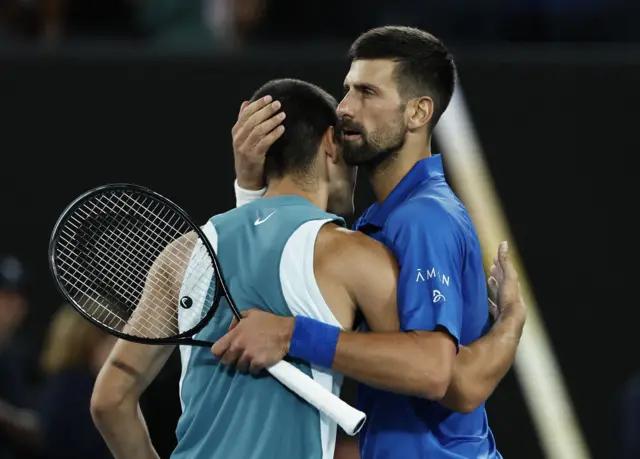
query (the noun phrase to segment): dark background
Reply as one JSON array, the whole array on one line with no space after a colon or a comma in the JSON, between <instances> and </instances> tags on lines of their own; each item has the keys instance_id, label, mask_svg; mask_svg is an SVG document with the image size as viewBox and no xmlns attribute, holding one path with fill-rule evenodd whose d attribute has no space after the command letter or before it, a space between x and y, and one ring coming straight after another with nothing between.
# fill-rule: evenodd
<instances>
[{"instance_id":1,"label":"dark background","mask_svg":"<svg viewBox=\"0 0 640 459\"><path fill-rule=\"evenodd\" d=\"M460 70L461 81L482 144L582 426L594 458L613 458L616 447L615 402L622 384L639 368L635 356L637 254L634 195L637 181L638 127L637 108L640 104L640 48L618 46L521 44L516 45L453 47ZM70 201L86 189L109 182L128 181L146 185L176 201L200 222L233 206L233 168L230 130L241 102L266 80L277 77L296 77L314 82L338 96L348 63L343 59L344 48L329 47L258 49L238 55L209 52L173 53L131 48L122 49L72 47L57 51L35 50L0 50L0 203L1 207L0 251L15 253L30 267L28 294L33 307L26 328L37 343L51 314L60 302L47 267L47 239L58 215ZM516 380L511 372L488 403L489 418L500 449L506 458L541 458L542 453ZM147 418L160 449L171 448L174 422L179 412L175 385L179 372L174 362L147 393ZM357 192L357 209L362 210L373 198L363 180Z\"/></svg>"}]
</instances>

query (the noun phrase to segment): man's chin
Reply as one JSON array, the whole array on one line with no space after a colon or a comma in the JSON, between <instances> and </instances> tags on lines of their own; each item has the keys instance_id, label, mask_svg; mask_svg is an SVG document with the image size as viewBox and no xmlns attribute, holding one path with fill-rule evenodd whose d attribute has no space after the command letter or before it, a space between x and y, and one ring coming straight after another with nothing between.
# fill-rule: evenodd
<instances>
[{"instance_id":1,"label":"man's chin","mask_svg":"<svg viewBox=\"0 0 640 459\"><path fill-rule=\"evenodd\" d=\"M343 155L348 166L355 167L365 167L371 164L376 161L377 155L373 155L373 156L365 154L363 155L356 154L351 156L347 155Z\"/></svg>"},{"instance_id":2,"label":"man's chin","mask_svg":"<svg viewBox=\"0 0 640 459\"><path fill-rule=\"evenodd\" d=\"M346 163L350 166L358 166L364 164L369 160L371 155L367 148L364 148L364 143L356 141L345 143L343 151L344 158Z\"/></svg>"}]
</instances>

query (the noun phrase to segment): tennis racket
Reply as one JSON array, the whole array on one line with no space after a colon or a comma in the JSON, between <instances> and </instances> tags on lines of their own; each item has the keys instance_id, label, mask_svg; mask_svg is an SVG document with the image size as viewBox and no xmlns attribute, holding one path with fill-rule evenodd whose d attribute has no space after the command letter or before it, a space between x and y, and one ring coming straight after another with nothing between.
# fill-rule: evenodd
<instances>
[{"instance_id":1,"label":"tennis racket","mask_svg":"<svg viewBox=\"0 0 640 459\"><path fill-rule=\"evenodd\" d=\"M242 319L225 283L219 262L210 240L215 235L210 222L201 229L180 207L161 195L141 186L129 184L110 184L93 189L80 196L67 207L57 221L50 238L49 259L51 271L61 293L85 318L111 334L128 341L158 345L169 344L211 347L213 343L193 338L213 318L223 296L238 321ZM365 422L366 416L343 401L290 363L280 361L266 370L278 381L335 421L348 435L355 435Z\"/></svg>"}]
</instances>

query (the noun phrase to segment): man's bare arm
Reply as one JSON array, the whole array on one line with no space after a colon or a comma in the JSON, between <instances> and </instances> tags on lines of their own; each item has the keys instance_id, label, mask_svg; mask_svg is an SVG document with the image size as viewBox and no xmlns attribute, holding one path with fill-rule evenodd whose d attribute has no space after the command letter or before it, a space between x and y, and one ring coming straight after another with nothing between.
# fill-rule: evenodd
<instances>
[{"instance_id":1,"label":"man's bare arm","mask_svg":"<svg viewBox=\"0 0 640 459\"><path fill-rule=\"evenodd\" d=\"M447 333L418 331L399 334L365 334L341 333L337 347L332 368L350 377L380 388L431 399L442 398L441 403L452 410L467 413L472 411L487 400L512 365L523 328L526 314L518 283L518 276L509 259L507 244L501 244L491 274L493 296L499 304L500 316L488 334L466 347L461 345L458 356L452 359L455 350L453 342ZM355 276L357 290L362 292L358 304L365 312L368 304L381 309L393 307L395 303L384 303L379 300L386 292L382 286L389 283L390 273L384 278L385 265L396 264L389 252L387 260L383 254L375 254L376 247L372 247L364 252L367 259L361 259L359 253L350 253L349 259L368 269L345 269L344 276ZM381 331L367 316L368 323L374 332ZM366 283L367 278L373 278L374 282Z\"/></svg>"},{"instance_id":2,"label":"man's bare arm","mask_svg":"<svg viewBox=\"0 0 640 459\"><path fill-rule=\"evenodd\" d=\"M487 400L512 366L526 319L525 303L522 298L518 280L518 275L509 258L507 243L502 243L494 260L489 281L489 287L492 300L497 303L498 316L492 328L487 334L466 347L462 346L456 360L452 382L446 395L441 402L451 409L463 412L471 412Z\"/></svg>"},{"instance_id":3,"label":"man's bare arm","mask_svg":"<svg viewBox=\"0 0 640 459\"><path fill-rule=\"evenodd\" d=\"M398 267L393 254L381 243L358 232L334 230L332 239L321 248L324 270L333 274L333 281L345 284L373 333L340 332L332 368L354 379L382 389L433 399L440 399L446 392L451 375L455 352L455 346L452 340L445 332L400 332L397 303L397 289ZM317 244L322 245L324 241L320 234Z\"/></svg>"},{"instance_id":4,"label":"man's bare arm","mask_svg":"<svg viewBox=\"0 0 640 459\"><path fill-rule=\"evenodd\" d=\"M489 398L512 365L523 328L523 321L517 317L510 316L499 319L489 333L466 347L461 345L454 367L454 375L448 390L441 403L449 408L459 412L468 413L472 412Z\"/></svg>"},{"instance_id":5,"label":"man's bare arm","mask_svg":"<svg viewBox=\"0 0 640 459\"><path fill-rule=\"evenodd\" d=\"M461 347L460 355L455 359L455 346L448 333L437 331L431 332L421 331L401 333L340 333L332 365L333 368L354 379L395 392L441 400L444 405L455 411L468 412L484 401L490 395L511 365L517 343L510 339L521 334L524 306L517 281L517 274L506 257L504 261L510 274L502 279L497 300L504 311L500 320L489 334L465 348ZM235 361L233 355L243 355L252 362L255 370L271 364L283 358L288 352L294 327L294 319L276 316L262 311L253 310L247 313L247 318L215 344L211 351L229 365ZM343 273L336 276L362 276L348 281L359 293L358 304L365 309L369 308L393 309L393 314L398 314L394 296L389 297L388 285L395 289L397 268L388 268L390 260L383 260L386 256L374 255L380 247L376 246L361 253L343 252ZM371 309L367 310L368 317L372 318L373 330L377 323ZM257 330L261 338L256 341ZM359 264L360 269L355 269L355 263ZM226 355L229 348L231 356ZM381 302L380 298L389 299Z\"/></svg>"},{"instance_id":6,"label":"man's bare arm","mask_svg":"<svg viewBox=\"0 0 640 459\"><path fill-rule=\"evenodd\" d=\"M318 233L314 253L314 274L322 295L334 313L350 314L351 318L355 315L356 310L360 310L371 330L383 332L398 332L400 328L397 305L397 264L391 252L378 242L358 232L351 231L333 224L327 224ZM353 328L348 325L347 330Z\"/></svg>"},{"instance_id":7,"label":"man's bare arm","mask_svg":"<svg viewBox=\"0 0 640 459\"><path fill-rule=\"evenodd\" d=\"M91 402L91 413L96 425L112 453L116 459L136 459L159 458L151 443L145 421L139 406L140 397L171 355L174 346L144 345L120 340L116 344L109 358L102 369L96 382Z\"/></svg>"},{"instance_id":8,"label":"man's bare arm","mask_svg":"<svg viewBox=\"0 0 640 459\"><path fill-rule=\"evenodd\" d=\"M151 443L145 421L139 406L140 397L162 368L176 346L148 345L119 340L116 344L100 372L94 387L91 403L91 413L95 423L113 455L117 459L158 459L159 457ZM176 283L174 278L169 276L170 270L164 268L167 257L166 250L153 265L149 278L157 282L149 282L143 294L139 305L129 322L132 331L137 321L154 321L153 325L157 327L178 327L173 323L159 323L158 315L151 312L159 307L165 308L177 307ZM166 298L167 305L158 305L152 301L159 301L159 298ZM158 280L166 277L163 282ZM174 297L176 301L171 304Z\"/></svg>"},{"instance_id":9,"label":"man's bare arm","mask_svg":"<svg viewBox=\"0 0 640 459\"><path fill-rule=\"evenodd\" d=\"M332 367L347 376L368 384L397 392L437 399L445 394L455 355L455 345L446 334L440 332L400 333L397 306L396 281L398 268L392 255L383 245L361 233L340 230L343 234L338 234L328 242L321 236L317 242L324 250L317 251L325 260L313 260L321 290L323 281L344 284L352 296L352 300L360 307L369 325L385 333L340 332ZM294 323L292 318L277 316L256 309L243 313L244 318L212 347L212 353L225 364L234 364L242 356L243 361L250 361L253 371L281 360L288 351Z\"/></svg>"}]
</instances>

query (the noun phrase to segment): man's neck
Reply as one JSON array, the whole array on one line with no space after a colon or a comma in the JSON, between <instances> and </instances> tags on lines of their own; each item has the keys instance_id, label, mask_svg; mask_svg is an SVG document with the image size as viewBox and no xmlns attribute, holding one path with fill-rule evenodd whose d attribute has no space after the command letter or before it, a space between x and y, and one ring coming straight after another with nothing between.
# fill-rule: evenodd
<instances>
[{"instance_id":1,"label":"man's neck","mask_svg":"<svg viewBox=\"0 0 640 459\"><path fill-rule=\"evenodd\" d=\"M328 202L328 193L323 191L323 187L317 184L309 185L303 185L297 180L288 176L282 178L269 180L266 192L264 196L265 198L281 196L298 196L306 199L316 206L326 211Z\"/></svg>"},{"instance_id":2,"label":"man's neck","mask_svg":"<svg viewBox=\"0 0 640 459\"><path fill-rule=\"evenodd\" d=\"M417 148L414 146L406 145L391 158L387 161L382 162L369 172L369 179L378 203L382 203L415 165L420 160L432 156L430 143L425 147Z\"/></svg>"}]
</instances>

